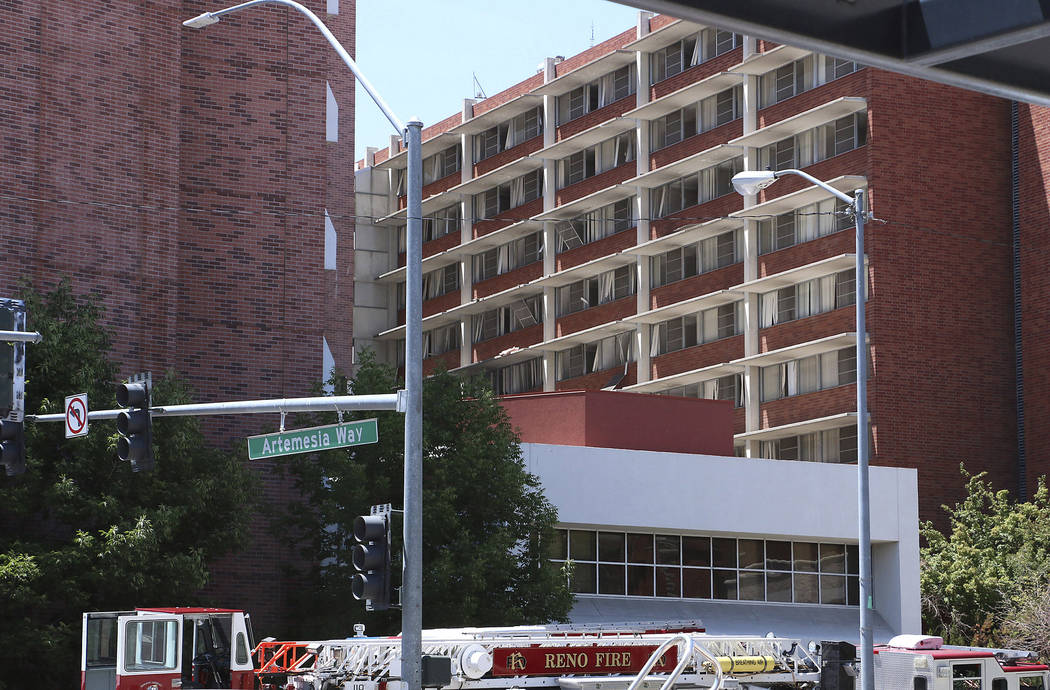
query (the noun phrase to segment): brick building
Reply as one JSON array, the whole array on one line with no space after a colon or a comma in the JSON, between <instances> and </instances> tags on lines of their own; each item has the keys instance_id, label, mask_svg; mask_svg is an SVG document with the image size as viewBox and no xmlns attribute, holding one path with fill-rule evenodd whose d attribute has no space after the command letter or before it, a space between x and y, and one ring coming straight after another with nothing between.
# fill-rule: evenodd
<instances>
[{"instance_id":1,"label":"brick building","mask_svg":"<svg viewBox=\"0 0 1050 690\"><path fill-rule=\"evenodd\" d=\"M729 180L740 169L800 168L846 192L865 188L875 220L866 227L870 440L873 465L918 468L920 516L934 519L963 489L958 465L989 471L996 484L1016 490L1050 469L1050 436L1040 427L1019 434L1018 386L1023 378L1029 420L1045 409L1045 272L1040 267L1050 223L1046 207L1048 123L1045 111L1020 105L1017 130L1011 131L1012 104L1007 101L643 11L636 26L574 57L548 59L538 73L424 130L424 364L488 375L499 392L604 389L733 400L734 445L739 456L832 462L856 461L854 223L832 196L796 177L786 177L753 198L735 194ZM394 142L358 161L359 214L356 237L355 348L372 347L393 361L403 361L405 152ZM1015 253L1024 278L1016 295L1012 281Z\"/></svg>"},{"instance_id":2,"label":"brick building","mask_svg":"<svg viewBox=\"0 0 1050 690\"><path fill-rule=\"evenodd\" d=\"M194 385L202 402L308 395L333 366L349 368L351 353L353 162L354 89L350 73L303 16L282 8L252 9L203 32L184 28L180 22L216 5L198 0L171 3L122 0L104 3L43 1L0 6L6 67L0 71L3 148L0 158L0 295L13 295L24 277L43 289L68 276L77 293L100 296L121 373L179 371ZM277 567L286 551L266 535L265 521L259 519L255 545L248 552L215 567L210 593L224 605L250 609L264 629L279 615L286 594ZM276 419L211 417L202 422L209 436L220 446L232 446L247 434L273 430ZM307 0L351 52L354 44L354 0ZM270 465L258 463L265 500L280 501L289 489L270 478ZM64 392L27 392L61 397Z\"/></svg>"}]
</instances>

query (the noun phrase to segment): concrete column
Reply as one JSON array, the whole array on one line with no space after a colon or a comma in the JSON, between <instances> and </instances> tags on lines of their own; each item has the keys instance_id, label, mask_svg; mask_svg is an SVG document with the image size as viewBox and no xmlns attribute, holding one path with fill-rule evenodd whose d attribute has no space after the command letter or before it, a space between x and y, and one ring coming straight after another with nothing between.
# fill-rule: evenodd
<instances>
[{"instance_id":1,"label":"concrete column","mask_svg":"<svg viewBox=\"0 0 1050 690\"><path fill-rule=\"evenodd\" d=\"M746 367L743 377L745 412L745 427L747 431L757 430L760 426L761 369L757 367ZM749 293L744 302L744 339L745 357L759 353L759 316L760 296ZM749 75L744 77L743 88L743 131L745 135L756 130L759 105L759 77ZM744 280L749 281L758 278L759 237L757 220L746 220L744 228ZM759 169L758 149L749 146L744 153L744 168L750 170ZM760 442L752 441L747 444L745 451L746 457L758 457ZM745 56L754 51L755 38L745 36L744 43ZM744 196L744 208L750 208L757 203L757 195Z\"/></svg>"},{"instance_id":2,"label":"concrete column","mask_svg":"<svg viewBox=\"0 0 1050 690\"><path fill-rule=\"evenodd\" d=\"M635 334L637 369L637 379L639 383L651 380L650 337L651 327L647 325L640 325ZM637 288L636 297L636 312L641 313L650 310L650 264L649 257L639 256L637 260L636 269ZM637 220L636 243L640 244L650 239L651 222L648 218L650 189L638 187L633 212Z\"/></svg>"}]
</instances>

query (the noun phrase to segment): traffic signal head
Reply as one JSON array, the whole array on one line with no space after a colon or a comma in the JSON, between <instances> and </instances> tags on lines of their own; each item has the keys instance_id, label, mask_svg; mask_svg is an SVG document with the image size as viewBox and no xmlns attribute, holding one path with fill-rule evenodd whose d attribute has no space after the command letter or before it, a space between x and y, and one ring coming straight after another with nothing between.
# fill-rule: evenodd
<instances>
[{"instance_id":1,"label":"traffic signal head","mask_svg":"<svg viewBox=\"0 0 1050 690\"><path fill-rule=\"evenodd\" d=\"M116 396L119 405L130 408L119 412L117 419L117 429L120 436L117 443L118 459L129 462L133 472L152 470L154 463L152 443L149 387L144 383L125 383L118 386Z\"/></svg>"},{"instance_id":2,"label":"traffic signal head","mask_svg":"<svg viewBox=\"0 0 1050 690\"><path fill-rule=\"evenodd\" d=\"M8 477L24 473L26 468L25 456L24 423L0 420L0 465L4 466Z\"/></svg>"},{"instance_id":3,"label":"traffic signal head","mask_svg":"<svg viewBox=\"0 0 1050 690\"><path fill-rule=\"evenodd\" d=\"M352 583L352 595L359 600L366 600L366 605L369 610L384 610L389 608L391 599L391 571L389 521L389 515L379 515L359 516L354 520L353 531L356 542L352 549L352 562L358 572L354 575Z\"/></svg>"}]
</instances>

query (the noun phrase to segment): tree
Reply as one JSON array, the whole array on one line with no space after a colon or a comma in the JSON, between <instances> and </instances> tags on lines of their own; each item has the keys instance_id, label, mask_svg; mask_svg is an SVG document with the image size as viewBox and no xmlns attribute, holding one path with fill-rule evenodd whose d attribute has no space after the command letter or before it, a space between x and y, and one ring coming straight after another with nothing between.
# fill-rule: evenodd
<instances>
[{"instance_id":1,"label":"tree","mask_svg":"<svg viewBox=\"0 0 1050 690\"><path fill-rule=\"evenodd\" d=\"M428 627L525 624L565 619L573 601L562 572L545 557L557 518L555 509L545 497L536 477L525 470L517 437L505 412L488 385L479 380L465 380L442 371L427 379L424 384L423 461L423 577L424 625ZM323 564L309 569L301 610L310 635L347 635L353 622L366 619L370 632L396 632L401 624L398 611L365 615L364 606L350 597L352 528L354 516L368 514L371 504L402 505L404 416L393 412L355 414L378 419L379 443L297 457L289 467L307 501L291 510L289 538L305 543L304 562ZM398 388L395 369L377 363L371 353L365 353L355 379L338 383L359 394L390 393ZM392 532L399 543L402 522L396 518ZM395 585L400 583L400 563L395 566Z\"/></svg>"},{"instance_id":2,"label":"tree","mask_svg":"<svg viewBox=\"0 0 1050 690\"><path fill-rule=\"evenodd\" d=\"M950 532L946 537L929 522L922 523L920 531L927 545L921 549L921 580L924 626L929 632L942 635L950 642L976 645L1001 644L1004 638L1004 625L1026 607L1031 596L1046 589L1050 572L1050 496L1042 478L1031 501L1015 502L1006 490L996 491L982 473L971 475L962 468L967 490L967 496L952 508L944 507L950 518Z\"/></svg>"},{"instance_id":3,"label":"tree","mask_svg":"<svg viewBox=\"0 0 1050 690\"><path fill-rule=\"evenodd\" d=\"M201 601L196 593L208 580L207 562L246 545L254 482L245 467L231 456L208 447L194 418L159 419L154 423L155 470L134 475L116 456L114 423L91 421L87 438L65 439L62 424L26 422L27 470L22 476L0 477L0 688L41 687L74 687L79 666L81 612L92 610L109 610ZM44 335L42 343L27 346L27 414L61 413L65 394L87 392L91 408L115 408L116 367L107 358L110 343L100 323L102 311L96 300L75 298L67 280L44 296L27 287L24 292L31 327ZM190 401L188 387L171 374L155 383L154 400L159 405Z\"/></svg>"}]
</instances>

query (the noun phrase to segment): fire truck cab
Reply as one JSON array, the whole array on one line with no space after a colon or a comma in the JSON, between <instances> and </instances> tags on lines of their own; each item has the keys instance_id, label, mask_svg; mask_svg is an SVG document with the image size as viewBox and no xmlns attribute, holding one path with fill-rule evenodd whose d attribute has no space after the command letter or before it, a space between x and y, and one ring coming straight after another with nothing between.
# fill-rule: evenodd
<instances>
[{"instance_id":1,"label":"fire truck cab","mask_svg":"<svg viewBox=\"0 0 1050 690\"><path fill-rule=\"evenodd\" d=\"M81 690L168 690L172 688L195 689L251 689L255 681L251 652L254 644L248 615L239 610L204 608L157 608L128 611L83 613Z\"/></svg>"},{"instance_id":2,"label":"fire truck cab","mask_svg":"<svg viewBox=\"0 0 1050 690\"><path fill-rule=\"evenodd\" d=\"M901 635L890 640L889 644L875 648L875 684L877 688L896 688L918 690L1050 690L1050 678L1047 665L1032 663L1033 654L1027 651L946 646L939 636Z\"/></svg>"}]
</instances>

